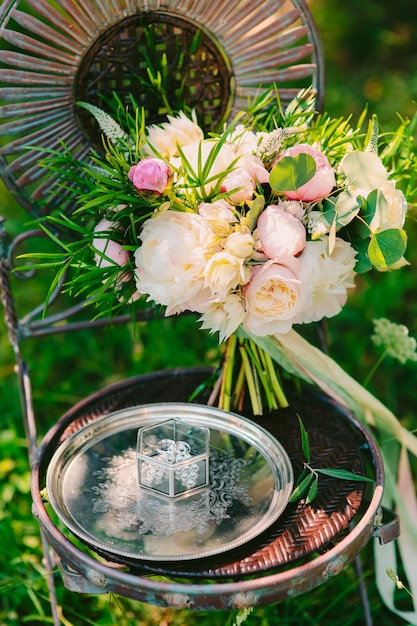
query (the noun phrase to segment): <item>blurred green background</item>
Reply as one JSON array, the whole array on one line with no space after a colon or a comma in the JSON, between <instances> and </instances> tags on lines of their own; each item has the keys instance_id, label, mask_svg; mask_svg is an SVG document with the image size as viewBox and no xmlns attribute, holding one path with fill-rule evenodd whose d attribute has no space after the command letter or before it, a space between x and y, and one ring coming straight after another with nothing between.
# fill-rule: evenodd
<instances>
[{"instance_id":1,"label":"blurred green background","mask_svg":"<svg viewBox=\"0 0 417 626\"><path fill-rule=\"evenodd\" d=\"M395 127L397 112L410 117L415 114L417 95L417 19L409 0L386 1L352 0L342 3L331 0L311 0L310 4L324 44L327 72L325 107L334 116L353 114L356 118L368 102L370 112L377 114L384 129ZM193 319L167 319L162 322L139 325L135 332L130 326L88 333L80 332L68 338L60 335L23 344L24 356L33 363L34 399L40 418L41 435L72 404L105 385L124 377L162 368L216 362L217 340L197 331ZM1 406L0 457L0 625L41 624L51 623L37 524L31 516L27 451L20 415L12 352L7 340L7 331L0 320L0 388ZM410 266L396 273L374 276L371 282L360 281L355 294L340 315L328 323L330 354L359 380L363 380L378 355L371 343L372 319L383 316L408 326L412 335L417 336L417 300L415 287L417 272L415 210L411 208L407 225L409 236L408 258ZM254 610L247 620L248 625L306 625L359 626L364 623L357 587L358 575L352 566L325 586L289 602ZM64 608L63 624L122 624L209 624L214 625L233 624L234 616L224 612L194 614L159 609L112 597L86 597L81 601L58 584L58 596ZM416 363L401 366L396 362L386 360L374 380L372 389L399 417L408 428L416 429L415 398ZM380 626L390 626L405 623L385 610L375 588L371 547L362 555L374 622ZM0 214L7 218L7 227L12 235L20 231L27 218L8 192L2 186ZM19 311L25 311L42 300L44 293L31 289L30 282L13 281ZM407 598L402 595L398 600L407 609ZM46 290L49 280L47 276L42 289Z\"/></svg>"}]
</instances>

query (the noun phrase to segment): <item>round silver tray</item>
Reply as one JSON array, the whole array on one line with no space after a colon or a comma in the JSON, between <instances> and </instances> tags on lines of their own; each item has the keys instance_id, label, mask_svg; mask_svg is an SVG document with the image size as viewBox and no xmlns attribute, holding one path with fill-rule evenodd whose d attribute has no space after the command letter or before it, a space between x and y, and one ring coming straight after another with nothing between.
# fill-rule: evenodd
<instances>
[{"instance_id":1,"label":"round silver tray","mask_svg":"<svg viewBox=\"0 0 417 626\"><path fill-rule=\"evenodd\" d=\"M172 561L199 559L231 550L258 536L277 520L287 505L293 486L293 472L289 457L279 442L266 430L246 418L208 406L185 403L160 403L133 407L103 416L74 433L54 453L47 471L46 483L49 502L59 518L70 531L89 546L112 556L139 560ZM192 425L210 428L210 478L208 486L179 499L165 498L139 487L137 473L136 439L139 428L156 424L172 418L177 418Z\"/></svg>"}]
</instances>

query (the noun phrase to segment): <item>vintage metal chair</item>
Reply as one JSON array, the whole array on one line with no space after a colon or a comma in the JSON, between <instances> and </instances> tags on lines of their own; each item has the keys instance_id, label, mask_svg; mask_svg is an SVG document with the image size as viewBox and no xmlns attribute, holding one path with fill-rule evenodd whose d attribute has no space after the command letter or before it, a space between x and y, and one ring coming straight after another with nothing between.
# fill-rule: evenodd
<instances>
[{"instance_id":1,"label":"vintage metal chair","mask_svg":"<svg viewBox=\"0 0 417 626\"><path fill-rule=\"evenodd\" d=\"M0 160L2 177L29 215L38 219L58 207L63 211L71 211L71 202L38 164L39 148L61 150L61 141L80 159L99 141L97 130L74 104L80 99L102 106L114 90L125 100L147 74L150 58L158 63L166 53L170 91L197 109L207 127L219 126L263 86L277 84L284 104L302 87L312 86L320 109L324 90L324 68L322 47L310 10L304 0L215 0L211 2L159 0L54 0L4 0L0 8L0 64L1 136ZM307 401L313 455L325 463L354 466L359 472L371 471L376 484L370 492L360 483L325 481L322 495L315 505L295 505L257 540L232 552L226 559L207 559L197 563L147 563L82 549L56 523L42 499L46 470L57 447L79 428L112 411L163 399L184 401L209 373L207 369L164 371L124 381L90 396L63 415L37 446L37 417L33 407L29 367L21 358L21 342L52 333L74 331L106 324L106 320L92 322L80 317L82 302L56 314L43 314L43 302L20 319L11 290L10 278L21 243L39 235L39 231L25 231L9 242L4 226L0 224L0 283L6 323L15 355L31 464L34 513L39 522L50 575L58 562L65 585L76 592L103 593L112 591L138 600L176 608L239 608L283 600L313 588L343 569L375 534L386 542L397 534L396 524L381 525L380 510L383 487L383 468L378 449L370 435L351 415L314 393L305 400L294 398L295 407ZM279 419L262 422L287 448L296 471L302 464L302 454L295 443L294 420L284 412ZM138 97L153 122L162 118L165 107L144 89ZM49 576L54 623L59 625L53 579ZM156 45L150 49L145 34L152 27ZM151 575L165 575L163 582ZM59 287L51 302L59 297ZM115 321L128 321L127 315Z\"/></svg>"}]
</instances>

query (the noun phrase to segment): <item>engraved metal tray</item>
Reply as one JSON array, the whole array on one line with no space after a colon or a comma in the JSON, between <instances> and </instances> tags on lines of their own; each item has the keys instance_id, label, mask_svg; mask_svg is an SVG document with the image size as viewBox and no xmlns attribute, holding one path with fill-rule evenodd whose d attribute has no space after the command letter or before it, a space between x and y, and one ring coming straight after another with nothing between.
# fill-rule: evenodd
<instances>
[{"instance_id":1,"label":"engraved metal tray","mask_svg":"<svg viewBox=\"0 0 417 626\"><path fill-rule=\"evenodd\" d=\"M110 556L149 561L179 561L205 558L231 550L246 543L261 534L275 522L285 509L293 487L293 470L288 456L280 443L265 429L244 417L208 406L185 403L158 403L127 408L104 416L78 430L56 450L48 468L46 483L49 502L59 518L70 531L89 546ZM137 475L136 441L138 429L158 423L175 417L192 425L210 428L210 485L179 499L166 498L139 487Z\"/></svg>"}]
</instances>

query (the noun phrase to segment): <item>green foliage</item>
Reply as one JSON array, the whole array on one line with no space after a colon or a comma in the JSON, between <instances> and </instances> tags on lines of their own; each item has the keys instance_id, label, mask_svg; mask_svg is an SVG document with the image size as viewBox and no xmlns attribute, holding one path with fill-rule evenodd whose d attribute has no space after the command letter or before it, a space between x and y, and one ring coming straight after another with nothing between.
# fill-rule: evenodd
<instances>
[{"instance_id":1,"label":"green foliage","mask_svg":"<svg viewBox=\"0 0 417 626\"><path fill-rule=\"evenodd\" d=\"M382 270L388 269L390 265L397 263L402 257L406 250L407 237L405 231L401 229L391 229L381 232L374 233L371 238L368 250L369 259L372 265L376 268Z\"/></svg>"},{"instance_id":2,"label":"green foliage","mask_svg":"<svg viewBox=\"0 0 417 626\"><path fill-rule=\"evenodd\" d=\"M374 482L370 478L355 474L347 470L331 468L319 468L311 466L311 455L308 434L300 417L298 416L303 453L305 458L304 467L297 479L292 493L288 502L295 502L303 498L306 505L314 501L318 494L319 490L319 476L322 475L344 480L350 480L362 482Z\"/></svg>"},{"instance_id":3,"label":"green foliage","mask_svg":"<svg viewBox=\"0 0 417 626\"><path fill-rule=\"evenodd\" d=\"M316 171L316 165L314 159L309 154L303 153L293 157L289 156L283 157L275 166L271 171L270 178L270 183L272 188L275 192L290 191L295 191L309 181L314 175Z\"/></svg>"}]
</instances>

